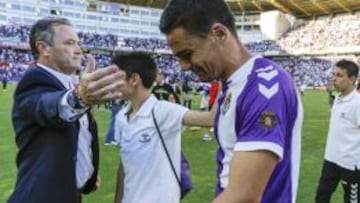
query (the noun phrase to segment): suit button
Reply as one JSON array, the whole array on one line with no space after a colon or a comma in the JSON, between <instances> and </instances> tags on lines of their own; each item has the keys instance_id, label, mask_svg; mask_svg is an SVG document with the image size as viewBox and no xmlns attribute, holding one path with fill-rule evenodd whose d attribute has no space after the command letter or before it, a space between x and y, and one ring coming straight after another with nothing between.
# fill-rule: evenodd
<instances>
[{"instance_id":1,"label":"suit button","mask_svg":"<svg viewBox=\"0 0 360 203\"><path fill-rule=\"evenodd\" d=\"M75 161L77 160L76 156L73 156L72 160L73 158L73 161Z\"/></svg>"}]
</instances>

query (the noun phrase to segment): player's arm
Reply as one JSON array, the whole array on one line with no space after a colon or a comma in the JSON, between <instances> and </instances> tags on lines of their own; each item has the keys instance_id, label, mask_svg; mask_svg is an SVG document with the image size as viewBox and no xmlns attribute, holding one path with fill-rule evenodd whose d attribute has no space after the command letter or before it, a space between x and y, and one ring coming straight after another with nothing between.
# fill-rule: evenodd
<instances>
[{"instance_id":1,"label":"player's arm","mask_svg":"<svg viewBox=\"0 0 360 203\"><path fill-rule=\"evenodd\" d=\"M269 151L263 150L257 151L239 151L235 152L230 164L229 184L226 188L212 203L255 203L261 202L262 195L273 171L275 167L278 162L278 156L273 153Z\"/></svg>"},{"instance_id":2,"label":"player's arm","mask_svg":"<svg viewBox=\"0 0 360 203\"><path fill-rule=\"evenodd\" d=\"M211 127L213 126L214 120L215 115L214 115L209 112L205 112L189 110L189 111L186 112L183 118L183 124L189 126L194 126L207 127Z\"/></svg>"},{"instance_id":3,"label":"player's arm","mask_svg":"<svg viewBox=\"0 0 360 203\"><path fill-rule=\"evenodd\" d=\"M212 110L208 112L202 111L198 111L190 110L186 112L183 118L183 124L189 126L194 126L209 127L213 127L216 113L217 108L218 104L218 99L220 95L221 91L219 91L217 95L216 101L211 109Z\"/></svg>"},{"instance_id":4,"label":"player's arm","mask_svg":"<svg viewBox=\"0 0 360 203\"><path fill-rule=\"evenodd\" d=\"M186 112L183 118L183 124L189 126L196 126L207 127L211 127L214 125L214 121L217 107L217 101L212 108L210 112L190 110Z\"/></svg>"},{"instance_id":5,"label":"player's arm","mask_svg":"<svg viewBox=\"0 0 360 203\"><path fill-rule=\"evenodd\" d=\"M120 158L119 164L117 176L116 190L115 192L114 203L121 203L123 195L124 183L124 176L125 176L121 159Z\"/></svg>"}]
</instances>

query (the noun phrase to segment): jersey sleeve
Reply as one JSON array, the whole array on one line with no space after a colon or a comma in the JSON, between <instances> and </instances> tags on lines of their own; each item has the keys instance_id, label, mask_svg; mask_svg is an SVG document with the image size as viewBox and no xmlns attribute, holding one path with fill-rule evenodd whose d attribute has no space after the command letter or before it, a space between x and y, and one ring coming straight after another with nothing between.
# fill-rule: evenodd
<instances>
[{"instance_id":1,"label":"jersey sleeve","mask_svg":"<svg viewBox=\"0 0 360 203\"><path fill-rule=\"evenodd\" d=\"M163 136L176 136L181 130L183 117L188 110L188 108L184 107L184 106L166 101L159 101L157 105L155 107L155 117L161 130L163 134Z\"/></svg>"},{"instance_id":2,"label":"jersey sleeve","mask_svg":"<svg viewBox=\"0 0 360 203\"><path fill-rule=\"evenodd\" d=\"M281 159L282 159L286 142L285 136L292 136L287 134L287 130L286 127L288 124L287 114L297 113L288 108L287 96L295 96L297 99L295 91L286 91L281 84L281 81L278 80L270 84L256 83L250 88L248 90L244 97L240 98L237 102L235 125L236 136L237 142L234 148L235 151L246 151L265 150L270 151L277 155ZM290 93L295 95L285 95Z\"/></svg>"}]
</instances>

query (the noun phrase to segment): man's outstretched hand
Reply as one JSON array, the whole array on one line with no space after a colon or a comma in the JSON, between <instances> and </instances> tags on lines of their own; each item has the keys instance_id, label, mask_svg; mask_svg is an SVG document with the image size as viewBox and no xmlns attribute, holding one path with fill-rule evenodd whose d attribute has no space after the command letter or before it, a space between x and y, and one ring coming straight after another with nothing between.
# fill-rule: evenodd
<instances>
[{"instance_id":1,"label":"man's outstretched hand","mask_svg":"<svg viewBox=\"0 0 360 203\"><path fill-rule=\"evenodd\" d=\"M115 99L119 99L122 95L119 89L124 83L124 73L119 71L118 67L111 65L105 68L95 69L96 63L94 57L88 53L87 58L87 65L85 70L81 78L80 82L78 86L78 95L83 103L87 105L93 105L101 103Z\"/></svg>"}]
</instances>

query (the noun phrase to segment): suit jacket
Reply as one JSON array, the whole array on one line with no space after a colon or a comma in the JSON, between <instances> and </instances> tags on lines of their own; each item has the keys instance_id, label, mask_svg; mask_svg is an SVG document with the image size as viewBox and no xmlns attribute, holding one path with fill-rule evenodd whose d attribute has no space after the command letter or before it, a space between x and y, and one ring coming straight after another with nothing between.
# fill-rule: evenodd
<instances>
[{"instance_id":1,"label":"suit jacket","mask_svg":"<svg viewBox=\"0 0 360 203\"><path fill-rule=\"evenodd\" d=\"M88 193L94 190L98 171L98 161L99 157L97 127L96 123L88 111L89 125L89 130L92 135L92 149L94 173L81 190L77 189L76 184L76 163L78 140L78 134L80 125L78 121L70 122L63 121L59 116L59 102L67 90L59 80L48 72L40 67L29 69L18 84L14 96L14 102L12 112L12 119L18 148L17 161L16 159L18 170L17 179L14 191L8 202L11 203L77 203L81 202L81 193Z\"/></svg>"}]
</instances>

